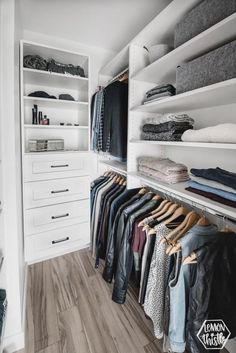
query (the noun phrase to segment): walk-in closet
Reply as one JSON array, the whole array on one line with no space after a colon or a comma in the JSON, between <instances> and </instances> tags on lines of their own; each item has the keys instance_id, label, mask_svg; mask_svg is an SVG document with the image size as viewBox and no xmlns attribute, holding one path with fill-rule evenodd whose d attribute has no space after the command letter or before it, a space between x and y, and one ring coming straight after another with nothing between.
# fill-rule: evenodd
<instances>
[{"instance_id":1,"label":"walk-in closet","mask_svg":"<svg viewBox=\"0 0 236 353\"><path fill-rule=\"evenodd\" d=\"M0 0L0 267L0 353L236 353L236 59L236 0L53 0Z\"/></svg>"}]
</instances>

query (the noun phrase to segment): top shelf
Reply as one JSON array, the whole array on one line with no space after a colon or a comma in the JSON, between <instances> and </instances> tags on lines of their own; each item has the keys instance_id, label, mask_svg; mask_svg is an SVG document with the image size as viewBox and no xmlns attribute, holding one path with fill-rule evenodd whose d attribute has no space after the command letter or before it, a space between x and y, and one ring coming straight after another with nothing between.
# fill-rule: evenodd
<instances>
[{"instance_id":1,"label":"top shelf","mask_svg":"<svg viewBox=\"0 0 236 353\"><path fill-rule=\"evenodd\" d=\"M176 25L181 19L184 15L200 2L202 0L190 0L186 1L180 0L166 1L170 4L163 9L163 7L167 4L163 4L162 11L135 37L111 60L101 69L100 74L109 76L113 77L123 70L129 63L129 45L132 44L149 47L152 45L160 43L165 43L172 44L173 40L174 29Z\"/></svg>"},{"instance_id":2,"label":"top shelf","mask_svg":"<svg viewBox=\"0 0 236 353\"><path fill-rule=\"evenodd\" d=\"M182 45L178 47L161 58L143 69L135 75L134 74L133 79L147 82L151 82L160 84L165 83L170 83L175 81L176 73L176 67L183 62L190 60L218 47L226 42L235 39L236 17L236 13L235 13L213 26Z\"/></svg>"},{"instance_id":3,"label":"top shelf","mask_svg":"<svg viewBox=\"0 0 236 353\"><path fill-rule=\"evenodd\" d=\"M35 84L36 81L38 85L44 85L48 83L51 86L57 86L55 87L61 86L70 88L74 89L83 88L88 88L88 78L86 78L78 76L74 76L66 74L63 74L52 72L40 70L35 69L23 68L24 76L24 82L28 84Z\"/></svg>"}]
</instances>

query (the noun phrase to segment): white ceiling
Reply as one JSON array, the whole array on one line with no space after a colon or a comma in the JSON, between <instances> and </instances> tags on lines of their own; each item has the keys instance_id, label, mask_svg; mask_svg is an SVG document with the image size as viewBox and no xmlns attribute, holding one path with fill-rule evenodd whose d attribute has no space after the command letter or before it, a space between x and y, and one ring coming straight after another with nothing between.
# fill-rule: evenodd
<instances>
[{"instance_id":1,"label":"white ceiling","mask_svg":"<svg viewBox=\"0 0 236 353\"><path fill-rule=\"evenodd\" d=\"M23 29L72 40L95 46L117 51L127 44L134 36L170 2L170 0L19 0L20 9L20 13Z\"/></svg>"}]
</instances>

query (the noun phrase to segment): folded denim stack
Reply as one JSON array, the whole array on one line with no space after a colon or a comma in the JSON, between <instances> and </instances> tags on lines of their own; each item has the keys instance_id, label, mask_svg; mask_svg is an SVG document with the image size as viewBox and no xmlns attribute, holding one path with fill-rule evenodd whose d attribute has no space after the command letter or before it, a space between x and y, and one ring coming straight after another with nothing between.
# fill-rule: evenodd
<instances>
[{"instance_id":1,"label":"folded denim stack","mask_svg":"<svg viewBox=\"0 0 236 353\"><path fill-rule=\"evenodd\" d=\"M193 125L192 125L188 122L183 122L169 121L164 123L156 124L145 124L142 129L142 132L141 137L143 140L164 141L181 141L182 134L187 130L192 129L193 129Z\"/></svg>"},{"instance_id":2,"label":"folded denim stack","mask_svg":"<svg viewBox=\"0 0 236 353\"><path fill-rule=\"evenodd\" d=\"M172 96L176 94L176 90L175 87L170 84L166 84L168 85L161 85L157 86L150 90L146 92L145 97L143 101L143 104L146 104L155 101L160 100L167 97Z\"/></svg>"},{"instance_id":3,"label":"folded denim stack","mask_svg":"<svg viewBox=\"0 0 236 353\"><path fill-rule=\"evenodd\" d=\"M222 169L218 167L217 168L203 169L191 169L191 182L190 180L186 189L191 192L208 198L214 201L236 208L236 174Z\"/></svg>"},{"instance_id":4,"label":"folded denim stack","mask_svg":"<svg viewBox=\"0 0 236 353\"><path fill-rule=\"evenodd\" d=\"M182 136L182 141L186 142L190 142L221 143L236 143L236 124L227 123L225 124L221 124L197 130L186 130Z\"/></svg>"},{"instance_id":5,"label":"folded denim stack","mask_svg":"<svg viewBox=\"0 0 236 353\"><path fill-rule=\"evenodd\" d=\"M187 168L184 164L176 163L169 159L149 157L138 157L138 169L140 173L144 175L149 176L159 181L170 184L173 184L189 180L189 177Z\"/></svg>"}]
</instances>

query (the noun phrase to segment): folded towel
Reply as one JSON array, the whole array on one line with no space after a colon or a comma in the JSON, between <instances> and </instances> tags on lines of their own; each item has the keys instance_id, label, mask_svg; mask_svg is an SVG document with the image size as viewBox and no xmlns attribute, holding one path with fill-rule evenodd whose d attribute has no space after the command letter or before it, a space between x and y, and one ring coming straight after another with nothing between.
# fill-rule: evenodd
<instances>
[{"instance_id":1,"label":"folded towel","mask_svg":"<svg viewBox=\"0 0 236 353\"><path fill-rule=\"evenodd\" d=\"M193 168L189 171L194 175L200 177L207 178L205 179L213 180L222 184L230 187L236 190L236 174L222 169L218 167L217 168L201 169L197 169Z\"/></svg>"},{"instance_id":2,"label":"folded towel","mask_svg":"<svg viewBox=\"0 0 236 353\"><path fill-rule=\"evenodd\" d=\"M175 95L176 91L175 87L173 85L169 84L165 85L159 85L146 92L146 96L147 98L156 94L165 92L169 92L173 95Z\"/></svg>"},{"instance_id":3,"label":"folded towel","mask_svg":"<svg viewBox=\"0 0 236 353\"><path fill-rule=\"evenodd\" d=\"M166 175L169 175L183 172L188 170L186 166L182 164L178 163L176 163L173 161L167 158L163 158L147 157L140 157L139 156L138 161L139 166L144 166L158 171Z\"/></svg>"},{"instance_id":4,"label":"folded towel","mask_svg":"<svg viewBox=\"0 0 236 353\"><path fill-rule=\"evenodd\" d=\"M221 204L222 204L236 208L236 202L228 200L212 193L202 191L191 187L187 187L185 190L189 191L193 193L207 198L220 203Z\"/></svg>"},{"instance_id":5,"label":"folded towel","mask_svg":"<svg viewBox=\"0 0 236 353\"><path fill-rule=\"evenodd\" d=\"M157 141L181 141L181 138L183 133L184 132L180 133L174 131L171 131L167 132L158 133L146 132L142 132L141 134L141 138L142 140Z\"/></svg>"},{"instance_id":6,"label":"folded towel","mask_svg":"<svg viewBox=\"0 0 236 353\"><path fill-rule=\"evenodd\" d=\"M192 125L194 125L194 119L190 117L186 114L182 113L172 113L170 114L166 114L161 117L159 121L160 123L164 123L169 121L182 122L187 122Z\"/></svg>"},{"instance_id":7,"label":"folded towel","mask_svg":"<svg viewBox=\"0 0 236 353\"><path fill-rule=\"evenodd\" d=\"M197 177L192 174L190 176L191 180L195 181L201 184L202 184L218 189L223 190L229 192L235 193L236 191L236 190L228 186L226 186L218 182L211 180L200 177Z\"/></svg>"},{"instance_id":8,"label":"folded towel","mask_svg":"<svg viewBox=\"0 0 236 353\"><path fill-rule=\"evenodd\" d=\"M139 168L138 169L141 174L151 177L159 181L170 184L175 184L180 182L184 182L189 180L189 176L187 172L186 171L181 173L166 175L154 169L143 166L139 166Z\"/></svg>"},{"instance_id":9,"label":"folded towel","mask_svg":"<svg viewBox=\"0 0 236 353\"><path fill-rule=\"evenodd\" d=\"M191 124L187 122L179 122L171 121L169 122L157 124L144 124L142 128L143 132L151 132L155 133L166 132L174 130L185 131L189 129L193 128Z\"/></svg>"},{"instance_id":10,"label":"folded towel","mask_svg":"<svg viewBox=\"0 0 236 353\"><path fill-rule=\"evenodd\" d=\"M189 142L195 142L216 143L236 143L236 124L232 124L228 123L226 124L220 124L216 126L209 127L197 130L189 130L184 133L182 137L182 141Z\"/></svg>"},{"instance_id":11,"label":"folded towel","mask_svg":"<svg viewBox=\"0 0 236 353\"><path fill-rule=\"evenodd\" d=\"M161 100L161 99L169 97L173 95L172 93L171 95L171 93L167 91L168 92L165 92L159 93L149 97L145 97L143 101L143 104L147 104L150 103L154 101Z\"/></svg>"},{"instance_id":12,"label":"folded towel","mask_svg":"<svg viewBox=\"0 0 236 353\"><path fill-rule=\"evenodd\" d=\"M202 184L199 183L194 181L189 181L188 186L189 187L197 189L203 191L212 193L216 195L232 201L236 202L236 193L232 193L222 190L218 189Z\"/></svg>"}]
</instances>

